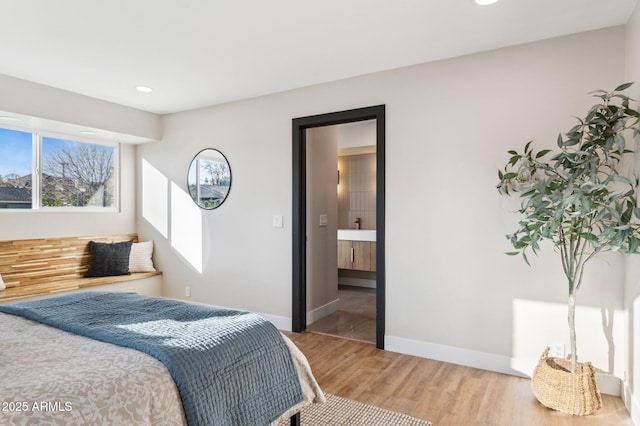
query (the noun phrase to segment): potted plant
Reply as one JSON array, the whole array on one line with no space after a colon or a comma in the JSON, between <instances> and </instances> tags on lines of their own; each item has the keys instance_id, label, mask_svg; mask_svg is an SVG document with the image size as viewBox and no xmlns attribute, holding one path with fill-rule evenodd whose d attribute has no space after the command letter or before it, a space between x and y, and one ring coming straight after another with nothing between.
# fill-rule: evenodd
<instances>
[{"instance_id":1,"label":"potted plant","mask_svg":"<svg viewBox=\"0 0 640 426\"><path fill-rule=\"evenodd\" d=\"M639 134L640 113L629 105L633 100L621 93L633 83L626 83L609 92L599 90L591 93L599 100L578 123L564 135L560 134L557 139L558 153L545 149L535 152L530 141L524 146L524 152L508 151L510 157L504 169L498 171L498 191L503 195L519 194L521 201L519 226L513 234L507 236L515 250L506 254L513 255L521 254L528 265L527 252L537 253L543 240L550 240L559 254L568 285L568 318L571 350L570 362L547 357L548 349L543 354L532 379L533 390L540 402L549 407L574 414L588 414L600 408L601 400L591 364L577 364L575 321L576 296L581 286L586 263L599 253L610 250L638 254L640 246L640 210L637 206L636 190L638 178L631 179L620 173L620 163L631 151L627 149L626 136ZM592 401L567 402L568 396L548 396L555 392L567 394L575 386L574 394L590 392ZM592 382L595 389L587 390L583 388L585 382ZM538 377L563 374L562 378Z\"/></svg>"}]
</instances>

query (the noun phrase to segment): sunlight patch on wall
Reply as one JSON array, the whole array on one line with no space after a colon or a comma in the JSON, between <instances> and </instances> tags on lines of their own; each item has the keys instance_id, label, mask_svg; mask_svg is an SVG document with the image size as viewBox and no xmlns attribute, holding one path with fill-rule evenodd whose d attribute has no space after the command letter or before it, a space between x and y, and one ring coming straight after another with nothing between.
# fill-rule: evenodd
<instances>
[{"instance_id":1,"label":"sunlight patch on wall","mask_svg":"<svg viewBox=\"0 0 640 426\"><path fill-rule=\"evenodd\" d=\"M567 305L562 303L556 303L516 299L513 302L513 331L512 368L527 375L531 375L536 363L545 347L558 343L564 344L565 356L570 354L570 347ZM623 333L623 311L606 308L576 306L576 315L577 352L580 361L591 361L596 368L618 376L622 376L624 344Z\"/></svg>"},{"instance_id":2,"label":"sunlight patch on wall","mask_svg":"<svg viewBox=\"0 0 640 426\"><path fill-rule=\"evenodd\" d=\"M168 235L168 179L159 171L144 159L142 161L142 215L152 226L166 238Z\"/></svg>"},{"instance_id":3,"label":"sunlight patch on wall","mask_svg":"<svg viewBox=\"0 0 640 426\"><path fill-rule=\"evenodd\" d=\"M174 249L196 269L200 273L202 273L203 258L202 221L202 211L193 201L190 196L176 184L171 182L171 243Z\"/></svg>"}]
</instances>

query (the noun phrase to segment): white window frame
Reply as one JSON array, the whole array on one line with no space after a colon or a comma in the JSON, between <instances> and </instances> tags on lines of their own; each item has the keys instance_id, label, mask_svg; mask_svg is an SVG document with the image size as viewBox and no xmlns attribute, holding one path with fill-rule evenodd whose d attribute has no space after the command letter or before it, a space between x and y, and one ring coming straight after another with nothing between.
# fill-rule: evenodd
<instances>
[{"instance_id":1,"label":"white window frame","mask_svg":"<svg viewBox=\"0 0 640 426\"><path fill-rule=\"evenodd\" d=\"M0 128L28 133L32 134L32 205L30 209L22 209L14 208L0 209L0 213L13 212L23 213L30 212L73 212L96 213L111 213L120 212L120 198L121 196L120 175L121 154L120 143L115 142L83 137L78 137L70 134L42 131L32 129L9 125L2 123ZM114 148L114 206L106 207L86 206L88 207L66 207L42 206L42 150L43 138L51 138L65 140L72 142L82 143L105 146Z\"/></svg>"}]
</instances>

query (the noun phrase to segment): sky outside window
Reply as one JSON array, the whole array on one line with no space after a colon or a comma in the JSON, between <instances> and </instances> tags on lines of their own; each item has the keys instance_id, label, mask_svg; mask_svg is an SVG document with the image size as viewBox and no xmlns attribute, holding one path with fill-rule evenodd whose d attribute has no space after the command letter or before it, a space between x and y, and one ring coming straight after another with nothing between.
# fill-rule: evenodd
<instances>
[{"instance_id":1,"label":"sky outside window","mask_svg":"<svg viewBox=\"0 0 640 426\"><path fill-rule=\"evenodd\" d=\"M73 144L77 144L77 142L47 137L43 137L42 152L42 158L47 158L48 157L62 148L66 146L69 147L73 147Z\"/></svg>"},{"instance_id":2,"label":"sky outside window","mask_svg":"<svg viewBox=\"0 0 640 426\"><path fill-rule=\"evenodd\" d=\"M21 177L31 174L32 168L32 133L0 128L0 176L4 177L14 175Z\"/></svg>"}]
</instances>

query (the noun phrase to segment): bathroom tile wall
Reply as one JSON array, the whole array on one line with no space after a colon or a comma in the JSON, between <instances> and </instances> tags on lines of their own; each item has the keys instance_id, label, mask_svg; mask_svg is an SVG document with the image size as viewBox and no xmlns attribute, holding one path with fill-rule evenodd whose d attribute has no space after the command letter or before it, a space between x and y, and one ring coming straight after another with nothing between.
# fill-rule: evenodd
<instances>
[{"instance_id":1,"label":"bathroom tile wall","mask_svg":"<svg viewBox=\"0 0 640 426\"><path fill-rule=\"evenodd\" d=\"M338 157L338 166L340 177L338 188L338 229L354 229L356 218L362 219L360 229L376 229L376 153L342 156Z\"/></svg>"}]
</instances>

